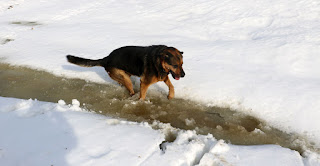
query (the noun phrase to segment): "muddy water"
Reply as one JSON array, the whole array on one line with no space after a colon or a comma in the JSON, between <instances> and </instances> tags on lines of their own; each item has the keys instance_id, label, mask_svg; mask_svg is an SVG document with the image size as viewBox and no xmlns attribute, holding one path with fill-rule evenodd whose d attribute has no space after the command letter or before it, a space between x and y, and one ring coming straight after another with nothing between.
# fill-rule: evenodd
<instances>
[{"instance_id":1,"label":"muddy water","mask_svg":"<svg viewBox=\"0 0 320 166\"><path fill-rule=\"evenodd\" d=\"M77 99L82 103L82 107L92 110L105 115L123 118L133 121L145 121L150 122L157 120L165 123L169 123L175 128L196 130L199 134L206 134L211 133L215 138L227 140L234 144L246 145L269 144L276 144L302 152L306 149L319 151L301 137L294 134L287 134L276 129L269 127L255 118L250 116L241 114L226 108L208 107L192 101L180 99L167 100L166 95L156 91L148 90L148 101L138 101L138 94L132 97L129 96L126 90L118 85L100 84L85 81L78 79L69 79L58 77L43 71L39 71L20 67L14 67L4 64L0 64L0 96L20 98L24 99L35 98L41 101L57 102L58 100L62 99L68 103L73 99ZM139 87L135 87L136 92ZM299 142L299 144L294 144L294 142Z\"/></svg>"}]
</instances>

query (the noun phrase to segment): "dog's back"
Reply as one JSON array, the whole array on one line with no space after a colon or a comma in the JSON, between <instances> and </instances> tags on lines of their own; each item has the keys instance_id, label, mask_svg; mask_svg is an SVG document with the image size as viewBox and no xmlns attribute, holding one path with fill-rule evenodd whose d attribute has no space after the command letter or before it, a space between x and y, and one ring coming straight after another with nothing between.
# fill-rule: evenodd
<instances>
[{"instance_id":1,"label":"dog's back","mask_svg":"<svg viewBox=\"0 0 320 166\"><path fill-rule=\"evenodd\" d=\"M103 67L108 68L116 68L121 69L133 75L140 76L143 74L145 63L145 58L147 54L147 47L131 46L125 46L127 47L122 47L115 50L110 53L110 55L104 58L105 66Z\"/></svg>"}]
</instances>

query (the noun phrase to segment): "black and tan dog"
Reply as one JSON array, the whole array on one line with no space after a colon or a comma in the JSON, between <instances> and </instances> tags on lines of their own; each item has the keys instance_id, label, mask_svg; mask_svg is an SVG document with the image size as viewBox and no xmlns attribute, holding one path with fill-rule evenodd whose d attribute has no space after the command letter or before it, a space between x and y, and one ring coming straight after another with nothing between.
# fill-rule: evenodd
<instances>
[{"instance_id":1,"label":"black and tan dog","mask_svg":"<svg viewBox=\"0 0 320 166\"><path fill-rule=\"evenodd\" d=\"M111 78L123 85L127 88L131 96L135 94L133 87L130 77L131 75L140 76L140 99L145 99L148 87L152 84L160 81L164 81L169 88L169 92L168 99L174 98L174 88L168 76L169 73L171 73L172 77L177 80L185 76L184 71L182 67L183 61L182 52L173 47L169 47L164 45L154 45L146 47L134 46L127 46L119 48L113 51L106 57L102 59L96 60L86 59L69 55L67 55L67 60L71 63L87 67L97 66L101 66L105 68Z\"/></svg>"}]
</instances>

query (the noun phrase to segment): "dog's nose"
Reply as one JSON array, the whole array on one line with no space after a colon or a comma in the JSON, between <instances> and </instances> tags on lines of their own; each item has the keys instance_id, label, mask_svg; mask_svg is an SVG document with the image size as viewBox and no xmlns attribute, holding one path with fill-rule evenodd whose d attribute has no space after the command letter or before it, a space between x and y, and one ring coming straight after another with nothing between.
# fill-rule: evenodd
<instances>
[{"instance_id":1,"label":"dog's nose","mask_svg":"<svg viewBox=\"0 0 320 166\"><path fill-rule=\"evenodd\" d=\"M186 76L185 75L185 73L182 69L181 76L182 77Z\"/></svg>"}]
</instances>

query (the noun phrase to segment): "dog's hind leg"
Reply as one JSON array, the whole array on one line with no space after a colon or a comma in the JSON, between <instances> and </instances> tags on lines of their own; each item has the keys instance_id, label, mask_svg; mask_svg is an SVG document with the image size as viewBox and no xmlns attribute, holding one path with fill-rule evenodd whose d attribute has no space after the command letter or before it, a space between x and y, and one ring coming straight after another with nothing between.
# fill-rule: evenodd
<instances>
[{"instance_id":1,"label":"dog's hind leg","mask_svg":"<svg viewBox=\"0 0 320 166\"><path fill-rule=\"evenodd\" d=\"M123 70L115 68L110 68L112 69L106 69L109 75L112 79L125 86L129 92L129 93L132 97L135 93L134 92L132 83L130 79L130 75L128 74Z\"/></svg>"}]
</instances>

